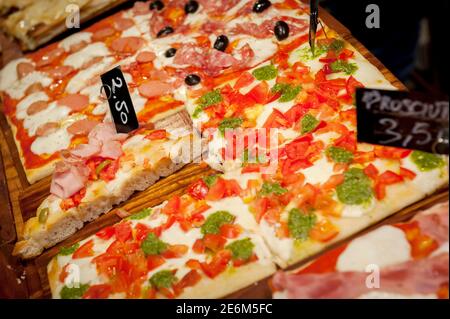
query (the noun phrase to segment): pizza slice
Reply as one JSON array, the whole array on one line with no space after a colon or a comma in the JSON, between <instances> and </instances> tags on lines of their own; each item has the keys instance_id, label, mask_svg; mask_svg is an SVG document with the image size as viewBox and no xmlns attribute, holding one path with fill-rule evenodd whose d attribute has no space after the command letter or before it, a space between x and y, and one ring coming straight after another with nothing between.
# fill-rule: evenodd
<instances>
[{"instance_id":1,"label":"pizza slice","mask_svg":"<svg viewBox=\"0 0 450 319\"><path fill-rule=\"evenodd\" d=\"M210 176L202 180L198 180L189 187L186 195L181 197L175 196L165 203L152 209L148 208L126 218L118 224L102 229L94 235L70 247L65 248L48 264L48 274L53 298L217 298L225 296L275 272L275 266L272 261L270 252L258 232L256 223L251 217L248 208L236 194L239 187L235 181L220 179L226 185L227 193L219 199L215 196L212 184L217 177Z\"/></svg>"},{"instance_id":2,"label":"pizza slice","mask_svg":"<svg viewBox=\"0 0 450 319\"><path fill-rule=\"evenodd\" d=\"M1 24L4 30L11 36L17 39L20 43L23 50L33 50L49 41L59 34L63 33L70 27L66 22L67 18L71 22L77 21L82 23L100 14L125 2L124 0L37 0L32 1L22 0L20 1L3 1L0 10L5 16ZM76 13L79 17L75 17Z\"/></svg>"},{"instance_id":3,"label":"pizza slice","mask_svg":"<svg viewBox=\"0 0 450 319\"><path fill-rule=\"evenodd\" d=\"M193 159L194 149L187 152L183 150L184 145L192 143L189 131L182 136L171 134L164 129L155 130L143 128L133 132L131 136L124 134L117 134L112 123L104 123L96 126L89 134L87 144L81 144L62 153L63 160L58 163L54 171L50 190L51 194L40 204L35 216L26 222L22 236L22 240L15 245L14 254L26 259L40 254L44 248L50 247L66 238L82 227L84 223L93 220L113 207L127 199L133 192L146 189L161 177L169 175Z\"/></svg>"},{"instance_id":4,"label":"pizza slice","mask_svg":"<svg viewBox=\"0 0 450 319\"><path fill-rule=\"evenodd\" d=\"M380 298L384 299L389 298L402 299L417 298L421 299L430 298L448 298L449 257L448 250L448 216L449 208L448 201L420 212L408 222L382 226L345 244L326 253L304 266L291 272L278 272L271 280L274 298Z\"/></svg>"}]
</instances>

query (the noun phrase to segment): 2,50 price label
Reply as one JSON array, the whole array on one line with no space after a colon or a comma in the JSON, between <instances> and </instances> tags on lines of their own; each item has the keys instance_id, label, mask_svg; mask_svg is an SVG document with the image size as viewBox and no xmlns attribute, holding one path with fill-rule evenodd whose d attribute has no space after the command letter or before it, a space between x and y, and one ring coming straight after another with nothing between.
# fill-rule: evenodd
<instances>
[{"instance_id":1,"label":"2,50 price label","mask_svg":"<svg viewBox=\"0 0 450 319\"><path fill-rule=\"evenodd\" d=\"M137 118L128 88L120 66L119 66L101 75L103 93L106 95L116 129L118 133L127 133L138 128L139 126Z\"/></svg>"},{"instance_id":2,"label":"2,50 price label","mask_svg":"<svg viewBox=\"0 0 450 319\"><path fill-rule=\"evenodd\" d=\"M357 110L358 141L363 142L413 149L442 154L448 154L449 134L449 105L448 100L440 99L432 99L417 93L369 89L358 89L356 94Z\"/></svg>"}]
</instances>

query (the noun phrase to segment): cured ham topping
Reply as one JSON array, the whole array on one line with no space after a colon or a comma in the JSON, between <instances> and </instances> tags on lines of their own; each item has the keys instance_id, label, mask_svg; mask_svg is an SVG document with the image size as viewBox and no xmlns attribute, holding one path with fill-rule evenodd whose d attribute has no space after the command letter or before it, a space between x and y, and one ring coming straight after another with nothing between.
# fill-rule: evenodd
<instances>
[{"instance_id":1,"label":"cured ham topping","mask_svg":"<svg viewBox=\"0 0 450 319\"><path fill-rule=\"evenodd\" d=\"M101 123L93 127L93 121L85 119L74 123L70 128L73 132L90 131L88 138L88 144L82 144L78 145L70 151L61 153L63 160L58 163L53 175L51 187L51 193L61 198L68 198L75 194L85 187L91 171L86 164L92 157L102 158L116 160L123 154L121 142L128 136L125 134L117 134L112 123Z\"/></svg>"},{"instance_id":2,"label":"cured ham topping","mask_svg":"<svg viewBox=\"0 0 450 319\"><path fill-rule=\"evenodd\" d=\"M241 1L239 0L199 0L198 2L201 4L205 11L212 14L216 14L220 12L225 12L229 10L235 6Z\"/></svg>"},{"instance_id":3,"label":"cured ham topping","mask_svg":"<svg viewBox=\"0 0 450 319\"><path fill-rule=\"evenodd\" d=\"M172 85L164 82L155 80L151 80L143 83L138 88L139 93L143 96L147 97L148 98L156 97L168 94L172 92L174 88Z\"/></svg>"},{"instance_id":4,"label":"cured ham topping","mask_svg":"<svg viewBox=\"0 0 450 319\"><path fill-rule=\"evenodd\" d=\"M77 135L85 135L91 132L94 127L99 124L98 122L93 120L87 119L83 119L78 121L77 121L72 124L68 127L67 126L67 130L70 134Z\"/></svg>"},{"instance_id":5,"label":"cured ham topping","mask_svg":"<svg viewBox=\"0 0 450 319\"><path fill-rule=\"evenodd\" d=\"M72 72L74 71L73 67L69 66L61 65L63 66L50 67L46 67L42 69L42 71L55 80L59 80L64 78Z\"/></svg>"},{"instance_id":6,"label":"cured ham topping","mask_svg":"<svg viewBox=\"0 0 450 319\"><path fill-rule=\"evenodd\" d=\"M236 52L236 56L239 56L239 59L231 54L214 49L200 48L193 44L188 43L182 46L177 52L174 59L174 63L183 65L187 65L199 68L209 76L215 76L225 69L230 68L240 69L246 66L250 62L254 55L254 52L248 44L245 45Z\"/></svg>"},{"instance_id":7,"label":"cured ham topping","mask_svg":"<svg viewBox=\"0 0 450 319\"><path fill-rule=\"evenodd\" d=\"M413 220L418 221L421 232L431 237L436 240L441 244L447 242L449 237L449 206L447 201L447 203L433 207L431 211L427 211L424 213L418 214Z\"/></svg>"},{"instance_id":8,"label":"cured ham topping","mask_svg":"<svg viewBox=\"0 0 450 319\"><path fill-rule=\"evenodd\" d=\"M98 30L92 35L92 40L95 41L99 41L103 40L108 37L112 36L116 31L114 28L110 27L105 27L105 28Z\"/></svg>"},{"instance_id":9,"label":"cured ham topping","mask_svg":"<svg viewBox=\"0 0 450 319\"><path fill-rule=\"evenodd\" d=\"M65 52L63 48L56 48L52 50L43 55L39 61L37 61L36 66L39 67L47 66L47 65L51 64L57 59Z\"/></svg>"},{"instance_id":10,"label":"cured ham topping","mask_svg":"<svg viewBox=\"0 0 450 319\"><path fill-rule=\"evenodd\" d=\"M302 299L317 298L357 298L364 294L375 291L400 294L404 295L421 294L432 294L437 292L442 285L448 284L449 270L448 266L449 260L449 253L443 253L430 258L417 261L410 261L396 265L383 268L380 272L380 288L375 290L367 287L366 282L369 273L361 272L335 272L319 274L308 274L298 275L279 272L274 275L272 283L276 291L285 291L288 298Z\"/></svg>"},{"instance_id":11,"label":"cured ham topping","mask_svg":"<svg viewBox=\"0 0 450 319\"><path fill-rule=\"evenodd\" d=\"M141 52L137 55L136 60L139 63L145 63L152 62L156 57L156 55L152 52L146 51L142 51L144 52Z\"/></svg>"},{"instance_id":12,"label":"cured ham topping","mask_svg":"<svg viewBox=\"0 0 450 319\"><path fill-rule=\"evenodd\" d=\"M59 123L53 122L49 122L44 124L43 124L37 128L36 132L36 136L46 136L56 131L59 127L60 126Z\"/></svg>"},{"instance_id":13,"label":"cured ham topping","mask_svg":"<svg viewBox=\"0 0 450 319\"><path fill-rule=\"evenodd\" d=\"M29 115L30 116L42 111L48 107L48 102L44 101L37 101L33 103L27 108L27 115Z\"/></svg>"},{"instance_id":14,"label":"cured ham topping","mask_svg":"<svg viewBox=\"0 0 450 319\"><path fill-rule=\"evenodd\" d=\"M33 64L26 62L22 62L18 64L17 65L17 70L18 78L21 79L27 75L35 70L35 68Z\"/></svg>"},{"instance_id":15,"label":"cured ham topping","mask_svg":"<svg viewBox=\"0 0 450 319\"><path fill-rule=\"evenodd\" d=\"M79 94L69 94L59 100L58 101L58 105L69 107L72 111L76 112L82 110L89 105L89 97L85 95Z\"/></svg>"},{"instance_id":16,"label":"cured ham topping","mask_svg":"<svg viewBox=\"0 0 450 319\"><path fill-rule=\"evenodd\" d=\"M116 18L114 22L114 28L118 31L123 31L128 29L132 27L134 24L133 20L128 18Z\"/></svg>"},{"instance_id":17,"label":"cured ham topping","mask_svg":"<svg viewBox=\"0 0 450 319\"><path fill-rule=\"evenodd\" d=\"M122 37L124 38L119 38L114 40L111 44L111 48L118 53L125 54L133 54L137 52L144 44L144 40L142 38L138 37Z\"/></svg>"},{"instance_id":18,"label":"cured ham topping","mask_svg":"<svg viewBox=\"0 0 450 319\"><path fill-rule=\"evenodd\" d=\"M239 23L230 31L234 34L238 35L243 34L252 36L259 39L268 38L274 36L274 30L277 22L280 21L287 23L289 30L289 35L295 35L304 32L308 28L307 21L290 17L283 16L281 17L276 17L265 21L259 25L255 23L251 22L245 23Z\"/></svg>"}]
</instances>

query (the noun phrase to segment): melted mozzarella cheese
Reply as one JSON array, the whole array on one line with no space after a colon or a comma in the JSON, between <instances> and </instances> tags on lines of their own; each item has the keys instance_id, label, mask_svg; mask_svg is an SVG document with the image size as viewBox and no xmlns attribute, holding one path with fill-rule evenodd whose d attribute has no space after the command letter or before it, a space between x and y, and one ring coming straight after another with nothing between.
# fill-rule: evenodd
<instances>
[{"instance_id":1,"label":"melted mozzarella cheese","mask_svg":"<svg viewBox=\"0 0 450 319\"><path fill-rule=\"evenodd\" d=\"M448 181L448 157L442 156L445 160L446 164L442 167L438 168L428 171L421 172L416 164L411 160L410 156L402 160L402 167L409 169L416 173L418 175L410 182L425 193L428 194L432 192L442 185L442 182L446 180Z\"/></svg>"},{"instance_id":2,"label":"melted mozzarella cheese","mask_svg":"<svg viewBox=\"0 0 450 319\"><path fill-rule=\"evenodd\" d=\"M85 47L79 51L71 54L66 57L63 63L64 65L71 66L76 69L79 69L86 63L97 57L105 57L109 54L109 50L104 43L100 42L96 42Z\"/></svg>"},{"instance_id":3,"label":"melted mozzarella cheese","mask_svg":"<svg viewBox=\"0 0 450 319\"><path fill-rule=\"evenodd\" d=\"M10 62L5 66L3 68L0 72L0 90L5 90L12 86L18 79L17 69L17 65L20 63L31 63L33 62L29 59L25 58L19 58Z\"/></svg>"},{"instance_id":4,"label":"melted mozzarella cheese","mask_svg":"<svg viewBox=\"0 0 450 319\"><path fill-rule=\"evenodd\" d=\"M131 95L132 104L133 104L136 114L143 110L147 102L147 99L141 96L137 90L134 90Z\"/></svg>"},{"instance_id":5,"label":"melted mozzarella cheese","mask_svg":"<svg viewBox=\"0 0 450 319\"><path fill-rule=\"evenodd\" d=\"M283 261L287 261L290 259L293 249L294 240L290 238L279 238L276 236L275 229L271 226L264 220L262 220L259 225L260 225L260 230L266 242L269 246Z\"/></svg>"},{"instance_id":6,"label":"melted mozzarella cheese","mask_svg":"<svg viewBox=\"0 0 450 319\"><path fill-rule=\"evenodd\" d=\"M376 202L373 198L370 202L371 203L367 203L360 205L344 205L341 213L342 217L351 218L358 218L363 216L366 215L372 211L375 206Z\"/></svg>"},{"instance_id":7,"label":"melted mozzarella cheese","mask_svg":"<svg viewBox=\"0 0 450 319\"><path fill-rule=\"evenodd\" d=\"M5 90L12 98L16 99L20 99L24 97L25 93L29 86L33 84L40 83L43 87L47 87L51 84L53 80L42 73L37 71L35 71L26 75L25 77L18 81L13 83L12 85Z\"/></svg>"},{"instance_id":8,"label":"melted mozzarella cheese","mask_svg":"<svg viewBox=\"0 0 450 319\"><path fill-rule=\"evenodd\" d=\"M37 155L48 154L53 154L58 151L69 147L71 142L72 134L68 133L65 127L63 127L58 130L46 136L41 137L37 137L35 141L31 144L31 151Z\"/></svg>"},{"instance_id":9,"label":"melted mozzarella cheese","mask_svg":"<svg viewBox=\"0 0 450 319\"><path fill-rule=\"evenodd\" d=\"M271 57L277 52L278 46L270 39L258 39L251 37L244 37L240 42L238 47L235 49L238 49L244 45L248 43L254 52L254 56L250 62L249 66L254 66L259 64L265 61Z\"/></svg>"},{"instance_id":10,"label":"melted mozzarella cheese","mask_svg":"<svg viewBox=\"0 0 450 319\"><path fill-rule=\"evenodd\" d=\"M78 32L62 40L58 45L58 46L62 48L66 51L70 51L71 46L80 43L84 41L88 43L91 42L92 33L88 32Z\"/></svg>"},{"instance_id":11,"label":"melted mozzarella cheese","mask_svg":"<svg viewBox=\"0 0 450 319\"><path fill-rule=\"evenodd\" d=\"M333 163L329 162L325 156L323 156L318 160L314 162L312 166L302 170L302 174L304 174L306 183L315 184L321 183L320 184L324 183L334 174L333 169L334 166Z\"/></svg>"},{"instance_id":12,"label":"melted mozzarella cheese","mask_svg":"<svg viewBox=\"0 0 450 319\"><path fill-rule=\"evenodd\" d=\"M342 252L337 261L336 265L336 269L341 272L350 271L354 271L365 272L368 265L375 265L380 268L405 262L411 260L411 247L403 231L398 228L391 226L383 226L361 237L357 238L350 242L346 249Z\"/></svg>"},{"instance_id":13,"label":"melted mozzarella cheese","mask_svg":"<svg viewBox=\"0 0 450 319\"><path fill-rule=\"evenodd\" d=\"M33 137L36 133L36 130L42 125L46 123L53 122L59 122L66 119L71 110L70 108L63 106L58 106L56 102L51 102L47 108L31 116L25 117L24 122L24 128L27 129L29 135Z\"/></svg>"},{"instance_id":14,"label":"melted mozzarella cheese","mask_svg":"<svg viewBox=\"0 0 450 319\"><path fill-rule=\"evenodd\" d=\"M134 26L127 29L122 32L121 37L140 37L141 35L141 33L138 27Z\"/></svg>"},{"instance_id":15,"label":"melted mozzarella cheese","mask_svg":"<svg viewBox=\"0 0 450 319\"><path fill-rule=\"evenodd\" d=\"M105 71L114 61L114 58L106 57L99 63L94 64L88 68L80 71L70 80L66 88L66 92L73 94L78 92L85 87L87 82L93 78L93 77L98 75Z\"/></svg>"}]
</instances>

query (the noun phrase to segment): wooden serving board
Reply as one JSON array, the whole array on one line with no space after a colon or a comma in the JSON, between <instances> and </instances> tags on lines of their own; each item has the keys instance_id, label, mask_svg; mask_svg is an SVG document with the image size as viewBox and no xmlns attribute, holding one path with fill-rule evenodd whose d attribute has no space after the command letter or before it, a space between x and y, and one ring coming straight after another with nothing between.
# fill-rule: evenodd
<instances>
[{"instance_id":1,"label":"wooden serving board","mask_svg":"<svg viewBox=\"0 0 450 319\"><path fill-rule=\"evenodd\" d=\"M52 257L56 255L61 247L70 245L93 234L101 228L115 223L120 220L113 210L87 225L77 233L58 245L46 251L40 256L30 261L22 262L11 256L12 246L16 236L6 244L0 247L0 297L17 298L50 298L50 292L46 269L48 263ZM44 179L30 186L27 181L21 165L11 132L4 117L1 113L0 118L0 143L6 179L6 183L9 193L10 208L14 217L15 223L13 226L12 220L4 222L20 236L25 221L35 214L36 209L40 203L49 193L50 178ZM191 181L215 172L204 164L190 164L174 174L159 181L154 185L142 192L134 194L128 201L118 207L134 213L145 207L157 205L175 194L182 194ZM391 73L359 42L352 36L348 29L343 26L329 14L321 9L320 14L321 19L350 43L367 59L380 70L393 85L402 90L407 88ZM414 210L425 207L442 200L448 199L448 191L444 191L407 208L381 222L385 223L407 219ZM234 298L270 298L271 294L265 279L228 297ZM4 228L3 222L6 219L0 219ZM316 256L302 262L307 262ZM370 228L376 227L379 223ZM335 247L338 243L329 248Z\"/></svg>"}]
</instances>

